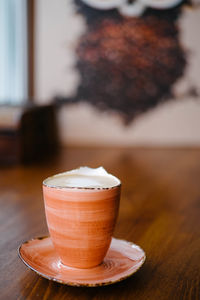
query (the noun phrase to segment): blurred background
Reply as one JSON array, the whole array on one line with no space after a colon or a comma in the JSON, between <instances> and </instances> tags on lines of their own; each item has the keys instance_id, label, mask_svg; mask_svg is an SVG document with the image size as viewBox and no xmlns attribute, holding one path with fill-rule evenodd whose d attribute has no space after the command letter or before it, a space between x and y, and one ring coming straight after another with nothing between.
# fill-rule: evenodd
<instances>
[{"instance_id":1,"label":"blurred background","mask_svg":"<svg viewBox=\"0 0 200 300\"><path fill-rule=\"evenodd\" d=\"M0 0L0 206L0 238L1 299L76 299L80 296L86 299L195 299L199 291L199 241L200 157L200 0ZM41 279L33 272L29 272L17 257L17 249L23 241L48 234L42 196L42 181L48 177L81 166L102 167L122 180L122 191L119 215L114 236L121 239L135 242L145 250L148 259L143 269L128 280L112 287L95 289L68 287Z\"/></svg>"},{"instance_id":2,"label":"blurred background","mask_svg":"<svg viewBox=\"0 0 200 300\"><path fill-rule=\"evenodd\" d=\"M116 1L104 0L17 0L0 0L0 7L0 122L0 153L3 158L11 159L18 155L25 157L29 152L30 158L41 154L42 145L46 145L46 149L54 151L59 145L132 147L130 146L151 147L192 147L200 145L200 40L198 32L200 21L200 1L163 0L162 2L155 0Z\"/></svg>"}]
</instances>

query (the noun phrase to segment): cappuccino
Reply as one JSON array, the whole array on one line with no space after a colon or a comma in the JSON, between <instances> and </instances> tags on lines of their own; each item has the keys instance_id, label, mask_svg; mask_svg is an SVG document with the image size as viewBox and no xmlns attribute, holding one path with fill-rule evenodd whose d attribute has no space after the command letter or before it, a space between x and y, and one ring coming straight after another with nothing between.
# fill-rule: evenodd
<instances>
[{"instance_id":1,"label":"cappuccino","mask_svg":"<svg viewBox=\"0 0 200 300\"><path fill-rule=\"evenodd\" d=\"M91 268L101 264L109 248L111 241L118 213L121 184L119 179L112 175L107 173L102 167L94 169L86 167L81 168L58 174L48 178L43 183L43 189L45 206L45 210L49 232L55 249L62 263L67 266L77 268Z\"/></svg>"},{"instance_id":2,"label":"cappuccino","mask_svg":"<svg viewBox=\"0 0 200 300\"><path fill-rule=\"evenodd\" d=\"M45 185L53 187L70 188L98 188L102 189L107 188L111 188L120 185L120 180L114 176L108 173L107 172L103 167L95 168L95 169L87 167L81 167L78 169L76 169L55 175L46 179L44 182Z\"/></svg>"}]
</instances>

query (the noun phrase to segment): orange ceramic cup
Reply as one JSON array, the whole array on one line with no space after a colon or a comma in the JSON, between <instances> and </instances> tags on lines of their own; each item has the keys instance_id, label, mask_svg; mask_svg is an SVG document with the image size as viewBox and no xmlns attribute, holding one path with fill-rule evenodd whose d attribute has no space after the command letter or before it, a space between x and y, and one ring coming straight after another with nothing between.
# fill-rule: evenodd
<instances>
[{"instance_id":1,"label":"orange ceramic cup","mask_svg":"<svg viewBox=\"0 0 200 300\"><path fill-rule=\"evenodd\" d=\"M116 186L108 188L88 188L84 187L80 188L75 187L55 187L49 186L44 180L43 185L43 191L47 224L54 247L60 258L62 263L68 266L78 268L90 268L99 265L103 260L110 245L118 213L120 194L120 183Z\"/></svg>"}]
</instances>

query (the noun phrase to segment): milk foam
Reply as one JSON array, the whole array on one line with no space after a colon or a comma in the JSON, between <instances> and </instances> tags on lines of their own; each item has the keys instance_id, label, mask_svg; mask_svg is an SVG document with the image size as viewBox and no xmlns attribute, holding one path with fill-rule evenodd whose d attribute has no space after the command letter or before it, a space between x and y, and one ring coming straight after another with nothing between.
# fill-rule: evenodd
<instances>
[{"instance_id":1,"label":"milk foam","mask_svg":"<svg viewBox=\"0 0 200 300\"><path fill-rule=\"evenodd\" d=\"M65 187L96 188L110 188L116 186L120 184L120 180L114 176L108 173L103 167L95 168L83 167L78 168L80 169L76 169L55 175L46 179L44 182L45 185L56 187Z\"/></svg>"}]
</instances>

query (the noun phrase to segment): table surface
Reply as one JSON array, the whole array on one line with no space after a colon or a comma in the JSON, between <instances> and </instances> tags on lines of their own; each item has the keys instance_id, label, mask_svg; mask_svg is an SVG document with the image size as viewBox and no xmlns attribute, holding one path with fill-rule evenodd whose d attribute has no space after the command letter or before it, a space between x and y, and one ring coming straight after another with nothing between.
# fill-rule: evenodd
<instances>
[{"instance_id":1,"label":"table surface","mask_svg":"<svg viewBox=\"0 0 200 300\"><path fill-rule=\"evenodd\" d=\"M138 299L160 299L200 299L200 150L196 149L185 150L173 149L120 149L71 148L63 150L56 156L48 160L35 164L23 166L5 166L0 168L0 202L1 206L0 215L0 299L88 299ZM141 269L131 277L121 282L108 286L92 288L69 287L43 278L27 268L18 257L17 248L23 241L48 234L45 219L41 185L43 179L58 172L75 168L82 165L88 165L94 167L101 165L121 179L123 185L119 215L114 236L123 239L134 242L142 247L146 252L147 260Z\"/></svg>"}]
</instances>

